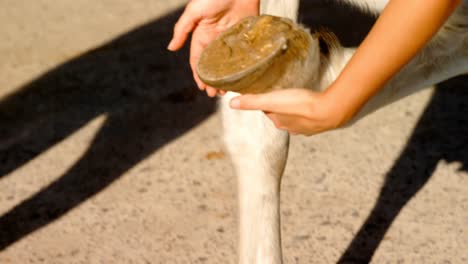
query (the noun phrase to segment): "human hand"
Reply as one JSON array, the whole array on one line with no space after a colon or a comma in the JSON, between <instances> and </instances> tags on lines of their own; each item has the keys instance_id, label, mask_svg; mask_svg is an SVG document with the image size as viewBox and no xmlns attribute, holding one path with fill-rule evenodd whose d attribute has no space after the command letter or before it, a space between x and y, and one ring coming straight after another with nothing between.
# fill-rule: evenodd
<instances>
[{"instance_id":1,"label":"human hand","mask_svg":"<svg viewBox=\"0 0 468 264\"><path fill-rule=\"evenodd\" d=\"M210 97L214 97L218 94L224 94L225 92L206 85L199 79L196 73L197 63L204 48L222 32L245 17L259 14L259 0L191 0L187 5L183 13L174 27L174 35L168 47L169 50L174 51L180 49L188 38L189 33L193 32L190 51L190 63L192 70L194 79L200 89L205 90Z\"/></svg>"},{"instance_id":2,"label":"human hand","mask_svg":"<svg viewBox=\"0 0 468 264\"><path fill-rule=\"evenodd\" d=\"M292 134L301 134L309 136L329 130L335 129L343 125L354 116L356 111L343 102L343 98L337 99L334 94L325 92L315 92L303 89L285 89L262 94L248 94L233 98L230 103L231 108L242 110L259 110L263 111L278 129L285 130Z\"/></svg>"}]
</instances>

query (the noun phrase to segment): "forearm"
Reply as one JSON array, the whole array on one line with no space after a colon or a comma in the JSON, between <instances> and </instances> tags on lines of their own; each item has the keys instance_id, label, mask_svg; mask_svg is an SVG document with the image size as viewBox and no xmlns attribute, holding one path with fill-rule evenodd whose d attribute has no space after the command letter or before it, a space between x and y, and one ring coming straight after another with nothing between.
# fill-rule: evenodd
<instances>
[{"instance_id":1,"label":"forearm","mask_svg":"<svg viewBox=\"0 0 468 264\"><path fill-rule=\"evenodd\" d=\"M331 99L340 103L340 108L346 108L347 115L344 121L349 119L390 79L404 67L425 45L434 35L454 10L460 1L438 0L391 0L368 35L332 86L327 90L327 94Z\"/></svg>"}]
</instances>

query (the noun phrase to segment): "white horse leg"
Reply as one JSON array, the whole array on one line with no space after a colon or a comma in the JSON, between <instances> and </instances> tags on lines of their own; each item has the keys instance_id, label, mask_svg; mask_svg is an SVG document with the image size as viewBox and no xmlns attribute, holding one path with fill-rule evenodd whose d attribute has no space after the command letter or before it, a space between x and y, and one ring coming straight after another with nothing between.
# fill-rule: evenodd
<instances>
[{"instance_id":1,"label":"white horse leg","mask_svg":"<svg viewBox=\"0 0 468 264\"><path fill-rule=\"evenodd\" d=\"M468 58L454 58L453 60L447 61L434 66L423 66L410 64L398 75L393 79L378 93L372 98L366 104L352 121L347 126L351 125L356 121L373 112L405 97L432 86L433 85L464 73L468 71Z\"/></svg>"},{"instance_id":2,"label":"white horse leg","mask_svg":"<svg viewBox=\"0 0 468 264\"><path fill-rule=\"evenodd\" d=\"M239 213L239 263L251 264L256 263L282 263L280 231L280 216L279 207L281 178L286 162L288 150L289 138L288 134L275 128L271 121L267 119L262 112L254 111L249 112L231 110L228 105L229 99L237 94L228 92L221 101L226 146L231 155L238 179Z\"/></svg>"},{"instance_id":3,"label":"white horse leg","mask_svg":"<svg viewBox=\"0 0 468 264\"><path fill-rule=\"evenodd\" d=\"M468 17L468 1L465 0L458 8L430 43L407 65L394 77L385 85L383 89L368 102L358 114L354 120L357 120L374 111L407 96L438 83L461 74L468 72L468 27L465 21Z\"/></svg>"},{"instance_id":4,"label":"white horse leg","mask_svg":"<svg viewBox=\"0 0 468 264\"><path fill-rule=\"evenodd\" d=\"M363 117L387 105L440 82L464 73L468 72L468 27L466 21L468 17L468 0L465 0L458 8L432 40L420 53L395 76L374 96L369 100L352 121L347 124L347 127ZM354 47L341 50L340 55L334 56L334 61L331 61L328 68L323 71L327 73L324 79L321 89L324 89L336 79L339 73L355 51ZM362 0L349 0L349 2L370 2ZM375 6L368 5L370 9L374 9Z\"/></svg>"},{"instance_id":5,"label":"white horse leg","mask_svg":"<svg viewBox=\"0 0 468 264\"><path fill-rule=\"evenodd\" d=\"M235 94L229 92L222 100L221 104L224 121L225 137L227 147L232 156L238 179L240 231L239 263L282 263L279 204L281 177L286 163L289 140L288 134L276 129L263 113L255 111L235 111L230 109L228 105L229 101ZM414 60L384 87L382 91L369 102L359 114L358 118L416 91L424 87L458 74L467 70L466 49L462 48L455 51L460 57L448 57L444 61L441 56L436 56L439 63L436 65L426 64L424 55ZM274 0L262 1L261 11L268 14L288 17L295 20L299 1ZM340 62L331 61L330 67L322 72L333 72L327 75L328 82L332 82L354 50L349 50L344 52ZM436 46L429 46L425 51L425 56L440 49Z\"/></svg>"},{"instance_id":6,"label":"white horse leg","mask_svg":"<svg viewBox=\"0 0 468 264\"><path fill-rule=\"evenodd\" d=\"M280 230L280 184L287 158L289 143L289 136L287 132L278 130L266 116L261 111L236 111L229 108L229 100L237 94L230 92L222 98L221 103L226 146L231 155L238 179L239 213L239 263L250 264L277 264L282 263L281 239ZM299 0L276 0L272 1L261 1L261 12L290 18L296 20Z\"/></svg>"},{"instance_id":7,"label":"white horse leg","mask_svg":"<svg viewBox=\"0 0 468 264\"><path fill-rule=\"evenodd\" d=\"M260 11L261 14L265 14L283 17L285 17L297 22L297 18L299 9L300 0L261 0Z\"/></svg>"}]
</instances>

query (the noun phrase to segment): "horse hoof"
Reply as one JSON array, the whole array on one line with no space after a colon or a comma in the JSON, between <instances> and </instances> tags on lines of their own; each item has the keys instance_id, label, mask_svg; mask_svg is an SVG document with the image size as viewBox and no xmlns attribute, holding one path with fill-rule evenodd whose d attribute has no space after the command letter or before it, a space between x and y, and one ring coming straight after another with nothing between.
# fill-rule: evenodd
<instances>
[{"instance_id":1,"label":"horse hoof","mask_svg":"<svg viewBox=\"0 0 468 264\"><path fill-rule=\"evenodd\" d=\"M310 47L313 42L311 35L305 29L288 19L266 15L250 17L244 19L230 28L208 45L201 55L197 69L197 73L201 80L208 85L224 90L242 93L260 93L279 88L285 88L277 85L289 85L281 81L288 72L304 64L310 55Z\"/></svg>"}]
</instances>

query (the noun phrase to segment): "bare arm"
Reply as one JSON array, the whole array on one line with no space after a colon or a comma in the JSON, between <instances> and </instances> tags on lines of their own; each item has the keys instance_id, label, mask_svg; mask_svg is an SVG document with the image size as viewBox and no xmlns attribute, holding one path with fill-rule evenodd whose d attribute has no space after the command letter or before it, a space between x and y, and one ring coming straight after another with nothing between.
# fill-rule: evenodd
<instances>
[{"instance_id":1,"label":"bare arm","mask_svg":"<svg viewBox=\"0 0 468 264\"><path fill-rule=\"evenodd\" d=\"M277 127L295 133L310 135L333 129L343 125L352 118L371 97L390 79L397 73L420 51L440 28L461 1L457 0L391 0L364 41L333 84L324 92L318 93L302 89L288 89L260 95L246 95L235 98L231 101L231 107L236 109L255 110L262 110L268 113L268 117L274 122Z\"/></svg>"},{"instance_id":2,"label":"bare arm","mask_svg":"<svg viewBox=\"0 0 468 264\"><path fill-rule=\"evenodd\" d=\"M460 2L460 0L392 0L388 4L372 29L337 79L327 92L335 100L342 101L345 97L345 107L349 107L349 114L353 115L390 79L404 67L427 43L444 23ZM353 116L345 116L347 121Z\"/></svg>"}]
</instances>

